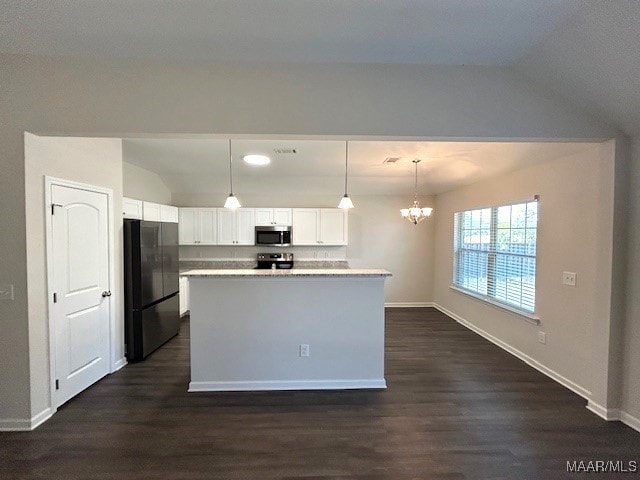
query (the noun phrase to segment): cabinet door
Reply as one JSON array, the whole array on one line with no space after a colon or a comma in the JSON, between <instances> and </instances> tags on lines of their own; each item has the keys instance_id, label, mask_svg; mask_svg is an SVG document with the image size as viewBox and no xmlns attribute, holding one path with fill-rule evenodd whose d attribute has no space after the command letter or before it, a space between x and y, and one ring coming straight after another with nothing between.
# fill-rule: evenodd
<instances>
[{"instance_id":1,"label":"cabinet door","mask_svg":"<svg viewBox=\"0 0 640 480\"><path fill-rule=\"evenodd\" d=\"M179 208L179 245L196 245L198 240L197 232L198 228L197 221L197 209L193 208Z\"/></svg>"},{"instance_id":2,"label":"cabinet door","mask_svg":"<svg viewBox=\"0 0 640 480\"><path fill-rule=\"evenodd\" d=\"M292 208L273 208L273 220L275 225L292 226Z\"/></svg>"},{"instance_id":3,"label":"cabinet door","mask_svg":"<svg viewBox=\"0 0 640 480\"><path fill-rule=\"evenodd\" d=\"M217 208L203 208L198 210L199 233L198 244L205 245L217 245Z\"/></svg>"},{"instance_id":4,"label":"cabinet door","mask_svg":"<svg viewBox=\"0 0 640 480\"><path fill-rule=\"evenodd\" d=\"M139 200L123 197L122 203L123 211L123 218L132 219L143 219L143 202Z\"/></svg>"},{"instance_id":5,"label":"cabinet door","mask_svg":"<svg viewBox=\"0 0 640 480\"><path fill-rule=\"evenodd\" d=\"M150 221L161 221L161 217L160 204L149 202L143 202L143 220Z\"/></svg>"},{"instance_id":6,"label":"cabinet door","mask_svg":"<svg viewBox=\"0 0 640 480\"><path fill-rule=\"evenodd\" d=\"M255 226L268 226L273 225L274 219L274 209L270 208L255 208Z\"/></svg>"},{"instance_id":7,"label":"cabinet door","mask_svg":"<svg viewBox=\"0 0 640 480\"><path fill-rule=\"evenodd\" d=\"M167 205L160 205L160 209L161 221L164 222L175 223L179 223L179 215L178 208L173 206Z\"/></svg>"},{"instance_id":8,"label":"cabinet door","mask_svg":"<svg viewBox=\"0 0 640 480\"><path fill-rule=\"evenodd\" d=\"M235 245L236 216L236 212L223 208L217 209L217 241L218 245Z\"/></svg>"},{"instance_id":9,"label":"cabinet door","mask_svg":"<svg viewBox=\"0 0 640 480\"><path fill-rule=\"evenodd\" d=\"M292 216L293 240L293 245L317 245L319 240L318 234L319 232L319 209L293 209Z\"/></svg>"},{"instance_id":10,"label":"cabinet door","mask_svg":"<svg viewBox=\"0 0 640 480\"><path fill-rule=\"evenodd\" d=\"M319 234L320 243L324 245L347 245L348 235L348 219L347 212L341 209L321 209L320 212L320 236Z\"/></svg>"},{"instance_id":11,"label":"cabinet door","mask_svg":"<svg viewBox=\"0 0 640 480\"><path fill-rule=\"evenodd\" d=\"M236 211L236 244L243 245L255 245L255 210L252 208L241 208Z\"/></svg>"}]
</instances>

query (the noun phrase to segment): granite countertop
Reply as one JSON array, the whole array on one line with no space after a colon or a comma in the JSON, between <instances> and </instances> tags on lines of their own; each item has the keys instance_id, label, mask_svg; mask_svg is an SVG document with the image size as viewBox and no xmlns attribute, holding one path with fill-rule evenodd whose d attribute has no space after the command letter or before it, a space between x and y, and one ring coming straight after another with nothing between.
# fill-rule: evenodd
<instances>
[{"instance_id":1,"label":"granite countertop","mask_svg":"<svg viewBox=\"0 0 640 480\"><path fill-rule=\"evenodd\" d=\"M249 269L196 269L185 271L180 275L191 277L216 277L220 278L231 277L245 277L249 278L262 277L311 277L315 276L332 277L384 277L391 276L391 273L383 269L322 269L295 268L291 269L278 269L274 270L268 269L261 270Z\"/></svg>"}]
</instances>

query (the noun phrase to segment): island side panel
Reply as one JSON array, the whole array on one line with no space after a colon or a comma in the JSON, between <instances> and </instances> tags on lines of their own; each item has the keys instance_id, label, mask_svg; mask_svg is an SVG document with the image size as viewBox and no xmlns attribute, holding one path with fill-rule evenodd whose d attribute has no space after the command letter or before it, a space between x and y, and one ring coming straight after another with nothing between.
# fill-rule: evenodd
<instances>
[{"instance_id":1,"label":"island side panel","mask_svg":"<svg viewBox=\"0 0 640 480\"><path fill-rule=\"evenodd\" d=\"M224 278L208 277L190 277L191 325L191 376L190 391L373 388L385 388L384 371L384 276L368 277ZM300 344L310 345L310 357L300 357Z\"/></svg>"}]
</instances>

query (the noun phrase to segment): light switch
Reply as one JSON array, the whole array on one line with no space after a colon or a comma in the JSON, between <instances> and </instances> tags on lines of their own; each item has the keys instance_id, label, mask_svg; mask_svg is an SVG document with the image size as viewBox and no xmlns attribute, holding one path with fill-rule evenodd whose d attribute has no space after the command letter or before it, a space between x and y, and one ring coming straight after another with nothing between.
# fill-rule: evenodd
<instances>
[{"instance_id":1,"label":"light switch","mask_svg":"<svg viewBox=\"0 0 640 480\"><path fill-rule=\"evenodd\" d=\"M9 301L13 301L14 299L14 285L6 284L4 285L0 285L0 300Z\"/></svg>"},{"instance_id":2,"label":"light switch","mask_svg":"<svg viewBox=\"0 0 640 480\"><path fill-rule=\"evenodd\" d=\"M562 281L563 285L574 286L576 286L576 273L574 272L568 272L564 271L563 274Z\"/></svg>"}]
</instances>

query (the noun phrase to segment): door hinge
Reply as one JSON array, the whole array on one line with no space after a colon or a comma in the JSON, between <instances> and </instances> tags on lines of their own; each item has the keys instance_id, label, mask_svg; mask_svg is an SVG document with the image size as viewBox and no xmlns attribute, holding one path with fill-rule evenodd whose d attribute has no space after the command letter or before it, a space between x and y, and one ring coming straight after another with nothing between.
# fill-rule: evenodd
<instances>
[{"instance_id":1,"label":"door hinge","mask_svg":"<svg viewBox=\"0 0 640 480\"><path fill-rule=\"evenodd\" d=\"M51 206L51 215L55 215L55 207L61 207L64 205L52 203Z\"/></svg>"},{"instance_id":2,"label":"door hinge","mask_svg":"<svg viewBox=\"0 0 640 480\"><path fill-rule=\"evenodd\" d=\"M53 302L56 303L57 303L57 293L53 293Z\"/></svg>"},{"instance_id":3,"label":"door hinge","mask_svg":"<svg viewBox=\"0 0 640 480\"><path fill-rule=\"evenodd\" d=\"M57 378L55 381L55 389L58 390L59 390L59 381Z\"/></svg>"}]
</instances>

